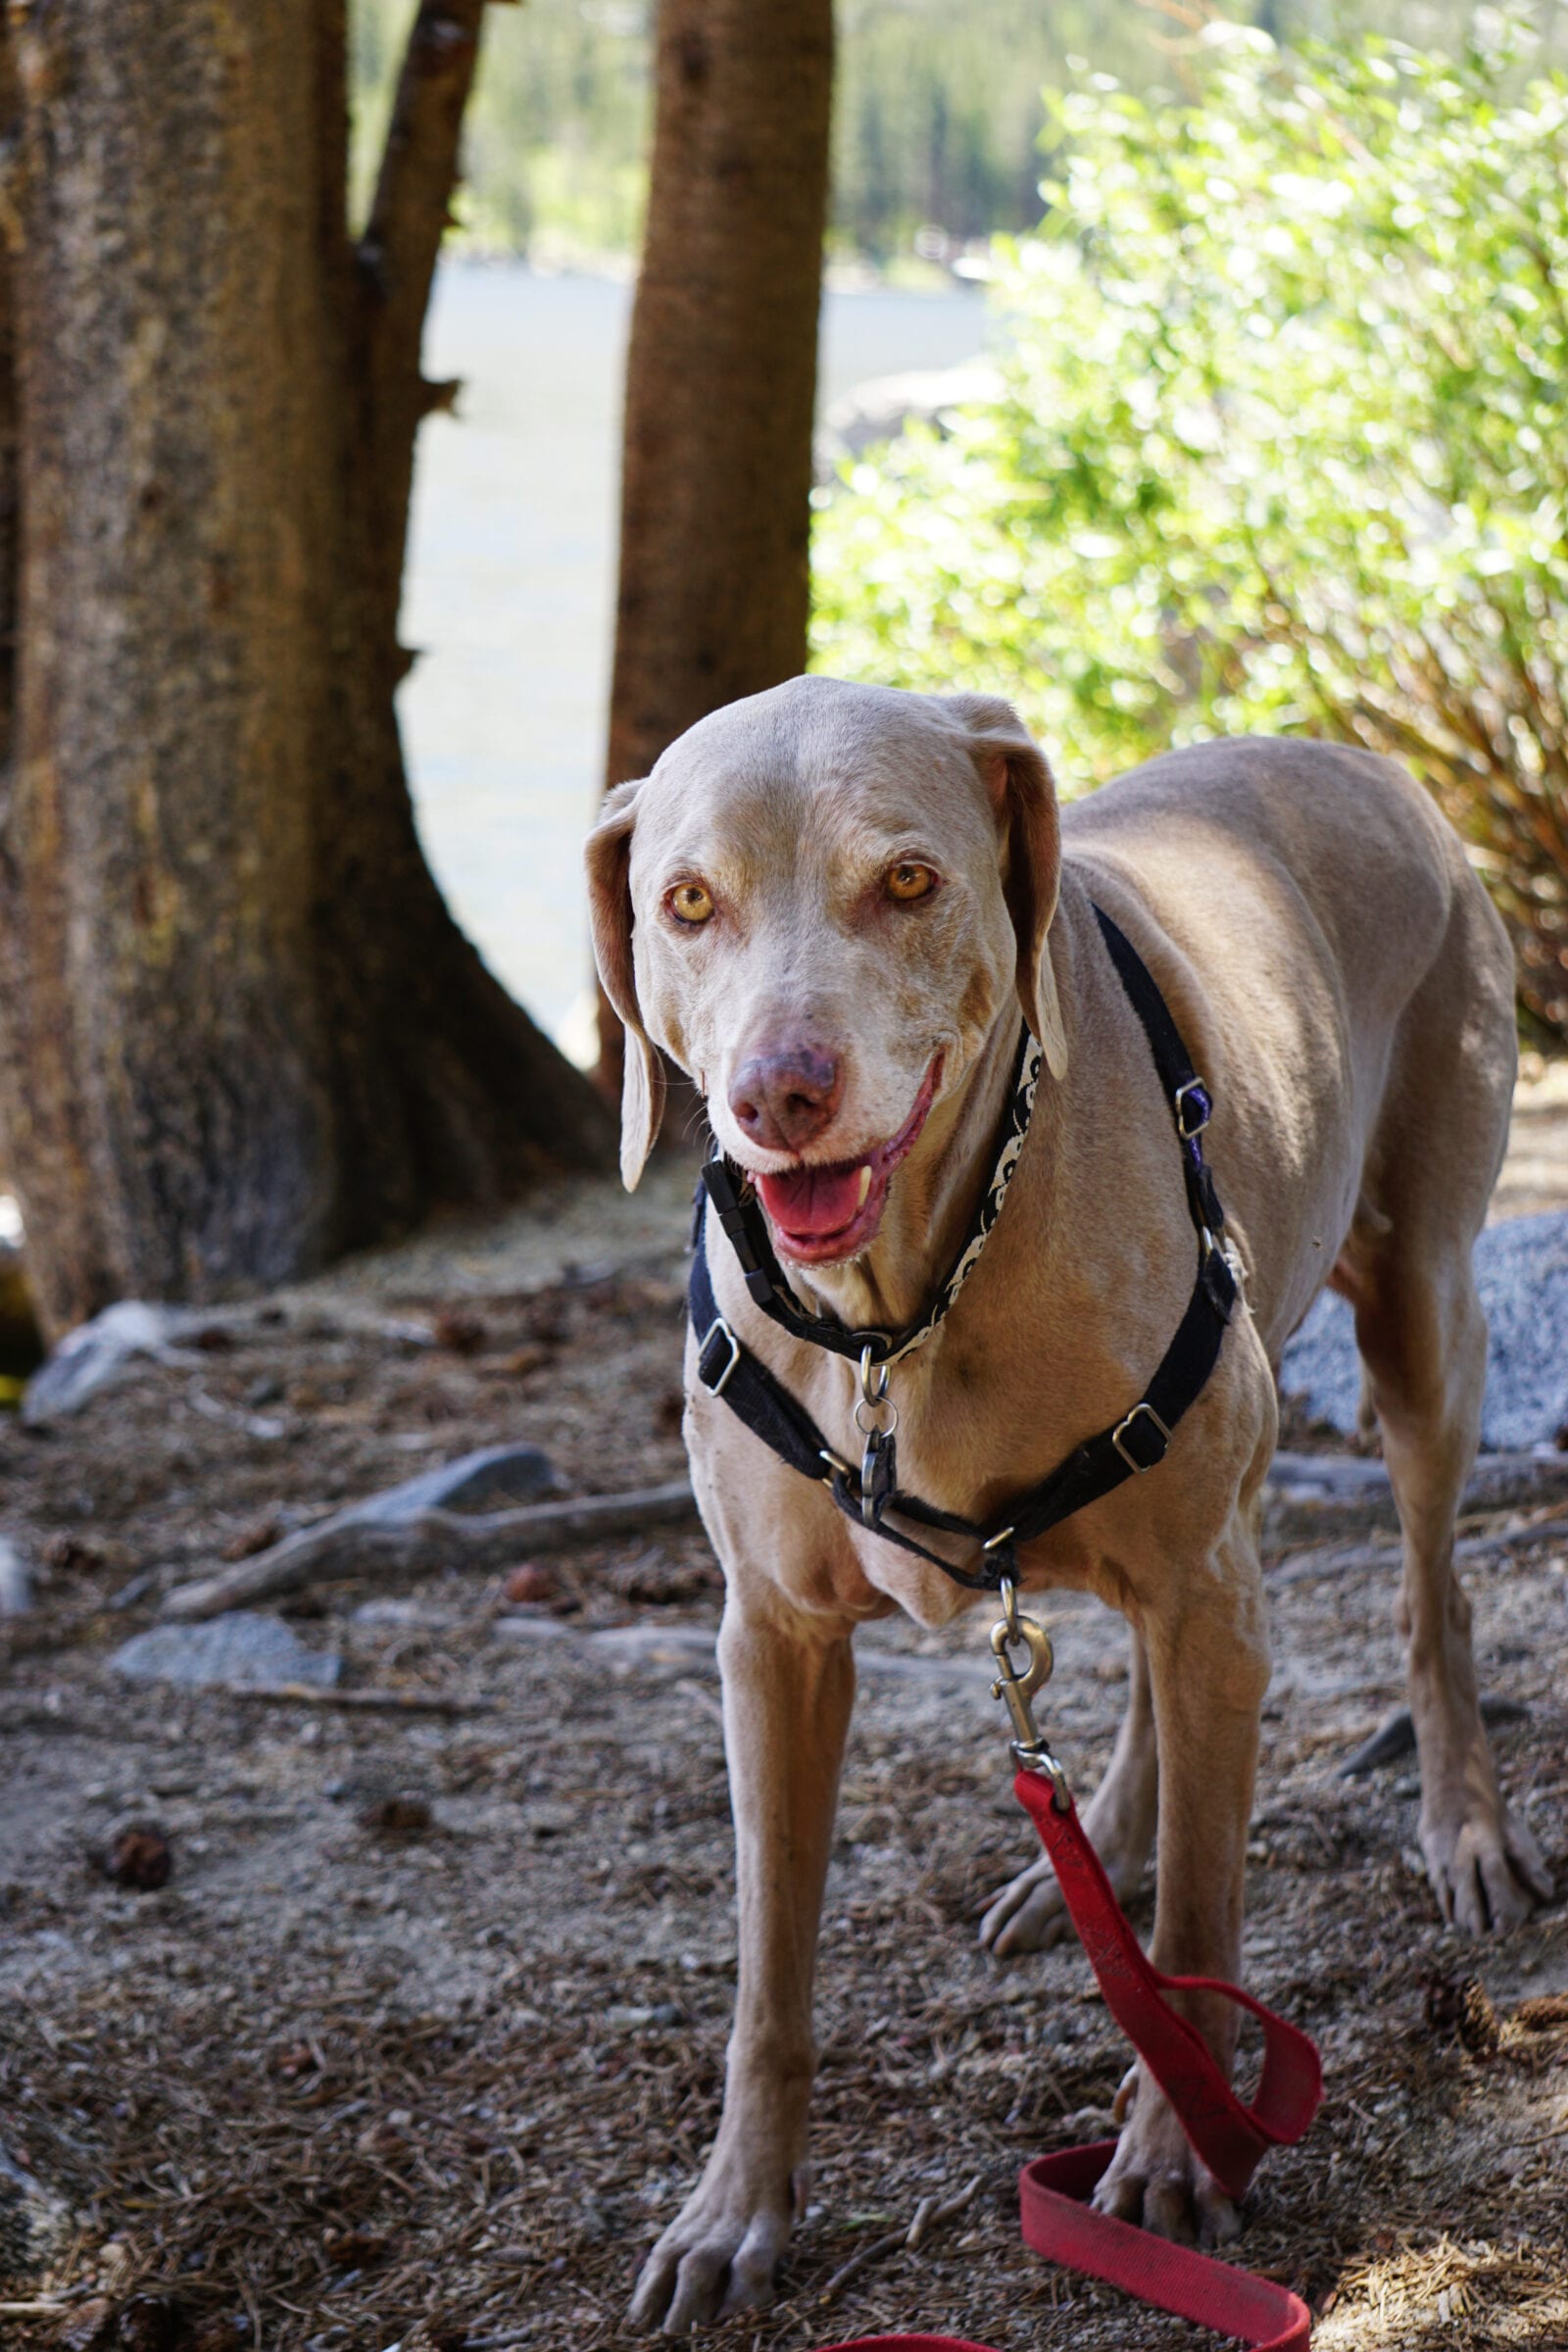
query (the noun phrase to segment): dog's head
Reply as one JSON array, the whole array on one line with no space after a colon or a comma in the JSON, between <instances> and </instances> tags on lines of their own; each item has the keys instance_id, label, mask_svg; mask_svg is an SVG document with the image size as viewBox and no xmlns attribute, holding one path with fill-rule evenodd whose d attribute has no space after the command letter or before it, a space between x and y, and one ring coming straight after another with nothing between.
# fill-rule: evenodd
<instances>
[{"instance_id":1,"label":"dog's head","mask_svg":"<svg viewBox=\"0 0 1568 2352\"><path fill-rule=\"evenodd\" d=\"M913 1148L933 1103L958 1087L1013 992L1055 1075L1066 1055L1046 938L1057 896L1060 830L1048 763L1007 703L979 695L930 696L803 677L710 714L675 742L647 778L612 791L586 848L592 921L599 974L627 1032L620 1160L626 1186L635 1186L660 1125L664 1091L659 1047L697 1081L721 1148L753 1174L782 1251L805 1265L856 1257L874 1237L893 1169Z\"/></svg>"}]
</instances>

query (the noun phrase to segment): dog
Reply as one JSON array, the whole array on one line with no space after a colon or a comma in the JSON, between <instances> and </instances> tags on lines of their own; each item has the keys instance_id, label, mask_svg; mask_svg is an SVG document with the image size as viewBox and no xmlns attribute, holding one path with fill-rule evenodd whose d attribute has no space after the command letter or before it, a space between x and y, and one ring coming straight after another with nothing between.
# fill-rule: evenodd
<instances>
[{"instance_id":1,"label":"dog","mask_svg":"<svg viewBox=\"0 0 1568 2352\"><path fill-rule=\"evenodd\" d=\"M807 677L718 710L608 799L586 850L596 962L625 1032L621 1174L634 1186L661 1124L667 1054L704 1096L716 1147L751 1181L798 1315L897 1332L923 1313L987 1183L1026 1023L1043 1066L1004 1204L941 1328L892 1370L900 1486L963 1520L985 1521L1140 1396L1189 1300L1195 1246L1170 1110L1096 910L1111 917L1152 973L1213 1104L1204 1142L1247 1297L1163 1458L1018 1552L1020 1585L1093 1592L1130 1621L1132 1653L1126 1721L1084 1822L1120 1897L1132 1892L1158 1835L1152 1961L1165 1972L1234 1980L1240 1967L1246 1843L1269 1658L1258 1552L1260 1496L1276 1439L1279 1353L1326 1282L1348 1298L1404 1536L1398 1603L1423 1785L1419 1837L1443 1917L1471 1936L1510 1927L1552 1892L1540 1850L1501 1794L1479 1713L1468 1606L1452 1568L1454 1512L1478 1444L1487 1339L1470 1259L1504 1149L1516 1063L1511 950L1456 836L1412 778L1377 756L1300 741L1228 740L1169 753L1059 811L1048 763L1008 703L977 694L933 696ZM840 1507L845 1497L777 1457L700 1373L698 1332L687 1336L685 1431L696 1494L727 1582L718 1647L737 1846L740 1970L721 2121L703 2178L641 2270L630 2317L674 2334L767 2298L798 2202L814 2062L810 1984L860 1622L903 1608L927 1628L949 1622L976 1593ZM1097 2205L1170 2238L1225 2241L1239 2218L1140 2064ZM759 1310L725 1233L710 1214L700 1244L724 1325L839 1448L854 1447L860 1369ZM1000 1954L1040 1947L1061 1925L1054 1877L1042 1860L999 1893L980 1935ZM1213 1996L1186 1996L1187 2012L1228 2069L1236 2013Z\"/></svg>"}]
</instances>

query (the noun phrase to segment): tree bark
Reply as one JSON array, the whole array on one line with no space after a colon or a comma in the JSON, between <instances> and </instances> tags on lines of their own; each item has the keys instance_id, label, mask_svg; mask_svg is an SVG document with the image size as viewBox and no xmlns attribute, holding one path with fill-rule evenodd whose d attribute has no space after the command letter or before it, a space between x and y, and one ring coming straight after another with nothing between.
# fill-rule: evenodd
<instances>
[{"instance_id":1,"label":"tree bark","mask_svg":"<svg viewBox=\"0 0 1568 2352\"><path fill-rule=\"evenodd\" d=\"M660 0L657 39L657 113L648 218L628 352L617 612L607 781L643 775L673 739L710 710L801 672L808 657L809 498L822 242L826 216L833 50L832 0ZM606 1079L618 1087L619 1028L602 1002Z\"/></svg>"},{"instance_id":2,"label":"tree bark","mask_svg":"<svg viewBox=\"0 0 1568 2352\"><path fill-rule=\"evenodd\" d=\"M415 430L431 398L418 373L419 326L450 187L483 0L424 0L415 24L371 243L358 251L347 232L343 0L37 0L9 33L20 95L13 236L22 495L14 754L0 789L0 1102L8 1172L24 1201L31 1275L46 1329L55 1334L121 1295L192 1299L300 1275L346 1248L387 1237L442 1202L493 1201L550 1164L597 1161L607 1142L599 1102L500 988L449 917L417 846L396 726L397 611Z\"/></svg>"}]
</instances>

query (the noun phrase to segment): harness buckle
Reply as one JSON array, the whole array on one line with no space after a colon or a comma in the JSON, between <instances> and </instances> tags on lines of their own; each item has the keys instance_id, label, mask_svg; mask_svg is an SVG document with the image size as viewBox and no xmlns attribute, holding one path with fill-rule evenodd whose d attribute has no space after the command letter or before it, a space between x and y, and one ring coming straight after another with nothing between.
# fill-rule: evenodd
<instances>
[{"instance_id":1,"label":"harness buckle","mask_svg":"<svg viewBox=\"0 0 1568 2352\"><path fill-rule=\"evenodd\" d=\"M1114 1449L1135 1475L1141 1475L1153 1468L1163 1459L1171 1440L1171 1431L1148 1402L1141 1399L1112 1432L1111 1442ZM1156 1448L1142 1460L1127 1442L1128 1434L1138 1426L1142 1415L1152 1426L1152 1434L1143 1434L1141 1444Z\"/></svg>"},{"instance_id":2,"label":"harness buckle","mask_svg":"<svg viewBox=\"0 0 1568 2352\"><path fill-rule=\"evenodd\" d=\"M1208 1126L1212 1113L1211 1098L1203 1081L1196 1076L1177 1089L1173 1099L1175 1122L1179 1137L1184 1142L1191 1142Z\"/></svg>"},{"instance_id":3,"label":"harness buckle","mask_svg":"<svg viewBox=\"0 0 1568 2352\"><path fill-rule=\"evenodd\" d=\"M713 1396L721 1396L741 1358L743 1347L723 1314L718 1314L701 1343L698 1360L698 1377L705 1389ZM721 1348L727 1346L728 1353L720 1369L716 1358L710 1357L716 1341Z\"/></svg>"}]
</instances>

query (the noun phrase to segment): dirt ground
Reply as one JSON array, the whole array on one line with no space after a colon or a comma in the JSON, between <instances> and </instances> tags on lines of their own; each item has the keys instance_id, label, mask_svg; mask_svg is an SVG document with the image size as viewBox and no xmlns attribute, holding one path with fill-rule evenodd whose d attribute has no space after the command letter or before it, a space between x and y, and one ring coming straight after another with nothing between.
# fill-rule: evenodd
<instances>
[{"instance_id":1,"label":"dirt ground","mask_svg":"<svg viewBox=\"0 0 1568 2352\"><path fill-rule=\"evenodd\" d=\"M361 1494L492 1441L541 1444L577 1493L624 1489L676 1475L685 1177L665 1168L637 1200L579 1186L484 1232L448 1232L213 1322L192 1362L150 1364L50 1433L0 1423L5 1527L42 1570L37 1608L0 1630L0 2142L70 2202L72 2221L46 2268L0 2280L0 2343L134 2352L587 2352L614 2342L637 2257L684 2196L714 2125L734 1969L730 1836L710 1639L721 1596L701 1534L677 1529L540 1564L530 1603L509 1604L502 1576L434 1578L377 1594L360 1581L302 1595L282 1612L308 1642L342 1653L345 1689L412 1692L452 1708L402 1719L125 1685L107 1662L170 1588ZM1568 2345L1568 1921L1559 1903L1504 1945L1465 1946L1441 1928L1414 1851L1414 1762L1344 1782L1335 1768L1400 1695L1389 1568L1347 1576L1277 1530L1270 1566L1276 1651L1250 1856L1247 1980L1322 2040L1328 2098L1307 2142L1263 2168L1239 2256L1310 2299L1318 2349ZM945 2328L1000 2346L1149 2352L1220 2340L1051 2270L1019 2245L1012 2178L1024 2157L1101 2130L1126 2057L1075 1947L1000 1965L975 1944L985 1895L1027 1858L978 1616L939 1637L889 1625L868 1630L825 1921L812 2195L773 2310L712 2332L739 2352L796 2352L873 2328ZM1568 1550L1559 1538L1472 1568L1483 1689L1529 1709L1495 1728L1502 1776L1568 1886ZM1048 1716L1082 1792L1106 1760L1123 1693L1122 1629L1091 1601L1054 1605L1058 1666ZM1522 1091L1504 1211L1568 1204L1568 1074L1545 1071ZM158 1823L174 1860L161 1891L122 1890L99 1861L126 1822ZM918 2252L887 2251L836 2285L849 2259L978 2173L975 2200Z\"/></svg>"}]
</instances>

